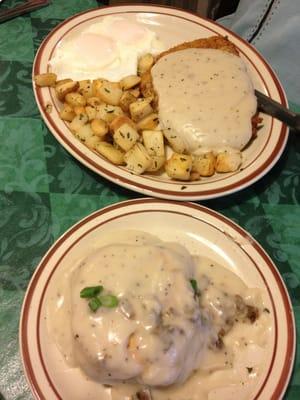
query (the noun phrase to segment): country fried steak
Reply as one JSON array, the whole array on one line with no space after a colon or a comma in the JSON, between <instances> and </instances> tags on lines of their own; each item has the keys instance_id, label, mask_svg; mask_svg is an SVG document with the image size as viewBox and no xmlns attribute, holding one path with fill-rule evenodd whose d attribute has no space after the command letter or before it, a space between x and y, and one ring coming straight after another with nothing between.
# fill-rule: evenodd
<instances>
[{"instance_id":1,"label":"country fried steak","mask_svg":"<svg viewBox=\"0 0 300 400\"><path fill-rule=\"evenodd\" d=\"M187 49L192 48L215 49L220 50L239 56L239 52L237 48L227 37L219 36L212 36L207 38L202 38L187 42L182 43L175 46L159 54L155 59L155 63L160 59L168 54ZM152 81L151 70L141 76L141 89L142 93L145 97L154 96L154 103L157 109L158 103L157 96L153 87ZM258 130L258 126L262 120L257 112L251 119L252 125L252 137L255 138Z\"/></svg>"}]
</instances>

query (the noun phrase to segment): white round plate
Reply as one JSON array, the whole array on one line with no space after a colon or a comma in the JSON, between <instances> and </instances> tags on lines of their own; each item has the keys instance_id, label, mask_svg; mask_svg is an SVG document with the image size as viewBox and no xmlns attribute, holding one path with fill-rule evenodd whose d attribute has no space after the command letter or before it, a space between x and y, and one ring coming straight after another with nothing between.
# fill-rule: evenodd
<instances>
[{"instance_id":1,"label":"white round plate","mask_svg":"<svg viewBox=\"0 0 300 400\"><path fill-rule=\"evenodd\" d=\"M243 152L243 161L241 169L233 173L219 174L193 182L184 182L172 181L164 174L158 176L147 174L139 176L133 175L123 167L115 166L88 148L73 136L67 126L59 117L59 105L51 88L39 88L34 86L35 97L42 116L48 127L59 142L77 159L86 166L98 174L117 184L143 194L161 198L177 200L201 200L219 197L232 193L247 187L259 179L271 169L280 157L285 147L288 135L288 129L281 122L263 114L263 128L259 130L257 139ZM137 5L129 5L100 8L79 14L66 20L55 28L46 38L41 45L36 55L33 67L33 75L49 71L48 62L52 57L59 42L86 26L96 22L108 15L122 15L129 19L134 20L156 32L159 38L168 48L182 42L214 35L226 35L238 48L241 56L246 63L255 87L283 105L287 106L286 97L280 83L273 70L258 52L250 45L235 34L215 23L185 11L177 9L157 6ZM45 111L48 103L54 104L51 113Z\"/></svg>"},{"instance_id":2,"label":"white round plate","mask_svg":"<svg viewBox=\"0 0 300 400\"><path fill-rule=\"evenodd\" d=\"M191 203L171 202L148 198L122 202L97 211L76 224L69 230L54 244L41 261L30 283L24 300L20 323L20 345L25 374L35 398L51 400L58 399L83 399L86 392L86 380L66 366L61 355L49 337L44 317L47 291L52 280L66 264L74 261L78 254L91 250L111 233L122 230L141 230L153 234L166 241L175 241L185 246L193 254L206 256L234 272L250 287L263 288L264 300L272 317L272 338L268 344L268 356L265 362L262 375L249 400L259 399L260 400L281 399L288 384L293 365L295 350L295 326L292 308L285 286L274 264L257 242L245 231L233 222L219 214L202 206Z\"/></svg>"}]
</instances>

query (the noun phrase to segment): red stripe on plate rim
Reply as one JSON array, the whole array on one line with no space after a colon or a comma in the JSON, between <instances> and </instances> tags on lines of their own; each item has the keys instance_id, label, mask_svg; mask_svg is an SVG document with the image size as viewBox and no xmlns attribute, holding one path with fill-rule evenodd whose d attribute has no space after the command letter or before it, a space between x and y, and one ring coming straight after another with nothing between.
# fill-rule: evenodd
<instances>
[{"instance_id":1,"label":"red stripe on plate rim","mask_svg":"<svg viewBox=\"0 0 300 400\"><path fill-rule=\"evenodd\" d=\"M50 114L44 112L45 104L42 94L42 89L34 86L34 90L40 110L49 128L55 136L59 139L60 143L66 146L73 155L79 156L84 165L110 180L117 180L123 186L131 188L138 188L150 192L165 195L174 195L178 197L197 196L213 196L217 194L224 195L233 189L244 188L257 180L272 167L283 151L288 137L288 128L282 124L278 140L272 152L262 165L254 171L238 181L228 185L216 189L192 191L185 192L161 189L146 185L124 177L110 171L110 165L106 160L108 168L103 167L93 160L74 145L57 126ZM207 24L215 25L234 37L239 42L240 42L253 52L261 61L269 73L277 89L280 99L281 104L287 106L286 98L280 83L273 70L256 49L243 39L237 35L213 21L208 20L189 12L180 10L183 14L197 16L199 22L180 16L163 12L157 12L157 14L167 15L188 21L209 30L213 33L220 34ZM91 10L78 14L64 21L51 31L41 44L35 58L33 69L33 73L36 74L40 72L40 64L44 49L48 42L57 30L75 18L82 15L92 13L98 10ZM126 11L126 6L124 12L109 12L86 19L71 27L59 40L77 26L89 20L112 14L120 14L145 12L145 7L140 5L144 10L138 11ZM262 80L269 95L270 90L263 76L251 59L237 45L238 49L246 57ZM273 117L272 123L268 138L263 148L252 163L262 154L269 141L273 126ZM177 8L160 6L161 9L167 9L179 10ZM180 185L180 184L169 181L168 184ZM146 180L152 180L147 176L142 176ZM104 7L108 9L121 6ZM57 43L53 46L51 55L57 44ZM49 90L50 95L53 101L52 92ZM189 184L183 181L184 186ZM207 22L205 24L201 21Z\"/></svg>"},{"instance_id":2,"label":"red stripe on plate rim","mask_svg":"<svg viewBox=\"0 0 300 400\"><path fill-rule=\"evenodd\" d=\"M86 224L97 217L128 206L154 203L163 205L170 204L175 204L188 209L194 209L199 212L203 212L228 225L242 236L251 241L251 245L263 259L268 266L276 281L284 305L287 330L287 334L286 353L280 377L272 395L271 400L278 400L283 394L286 388L291 374L295 350L295 326L292 308L287 291L278 271L270 258L258 243L243 229L227 218L218 213L203 206L191 203L171 202L163 200L147 199L138 199L121 202L97 211L79 222L71 228L54 243L39 265L29 285L23 304L20 328L20 341L23 359L24 368L28 381L33 392L37 399L44 400L45 398L35 375L30 356L28 332L28 318L33 294L42 273L48 262L56 251L73 233ZM86 231L70 245L57 262L48 277L39 301L36 331L39 357L49 384L58 399L62 399L58 391L50 378L49 374L45 365L40 344L40 319L41 309L47 287L53 274L64 256L69 252L76 243L89 233L112 220L132 214L150 212L162 212L173 213L193 218L200 222L205 223L216 229L222 233L226 233L214 225L191 214L178 211L159 209L151 209L147 210L140 210L123 213L102 222ZM239 247L250 260L260 275L264 282L270 297L272 304L274 316L275 330L275 341L272 358L269 368L264 381L253 400L257 400L262 392L269 378L273 367L277 349L278 321L274 302L271 291L259 267L252 258L238 242L233 237L229 236Z\"/></svg>"}]
</instances>

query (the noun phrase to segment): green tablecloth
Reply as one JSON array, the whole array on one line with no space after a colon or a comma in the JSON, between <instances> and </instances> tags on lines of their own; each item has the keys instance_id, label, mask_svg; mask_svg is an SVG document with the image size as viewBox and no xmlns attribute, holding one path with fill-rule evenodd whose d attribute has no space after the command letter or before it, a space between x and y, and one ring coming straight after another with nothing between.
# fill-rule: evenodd
<instances>
[{"instance_id":1,"label":"green tablecloth","mask_svg":"<svg viewBox=\"0 0 300 400\"><path fill-rule=\"evenodd\" d=\"M95 0L71 0L65 1L53 0L49 6L22 17L0 24L0 207L0 391L6 400L27 399L31 398L22 370L18 347L18 328L20 308L28 282L40 259L58 237L75 222L102 207L122 200L141 196L117 186L96 175L80 164L62 148L45 126L38 111L32 91L31 72L34 55L44 36L62 20L71 15L98 6ZM291 133L287 148L281 159L269 174L249 189L222 199L204 202L208 206L233 219L252 234L266 250L277 265L288 288L293 304L297 324L300 328L300 189L299 181L300 171L300 138ZM293 375L286 396L287 400L300 399L300 352L298 352ZM2 8L17 4L16 0L6 0ZM293 110L300 111L299 107L292 105ZM298 332L298 345L300 337Z\"/></svg>"}]
</instances>

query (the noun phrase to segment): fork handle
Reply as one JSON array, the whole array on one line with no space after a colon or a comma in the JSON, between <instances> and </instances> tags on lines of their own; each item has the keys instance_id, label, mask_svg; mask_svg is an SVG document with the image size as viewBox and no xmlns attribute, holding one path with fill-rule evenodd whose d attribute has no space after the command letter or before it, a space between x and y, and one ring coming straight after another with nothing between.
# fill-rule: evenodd
<instances>
[{"instance_id":1,"label":"fork handle","mask_svg":"<svg viewBox=\"0 0 300 400\"><path fill-rule=\"evenodd\" d=\"M258 102L258 108L263 112L283 122L290 127L300 132L300 114L295 113L281 105L281 104L275 101L257 90L255 90L255 94L257 98Z\"/></svg>"}]
</instances>

